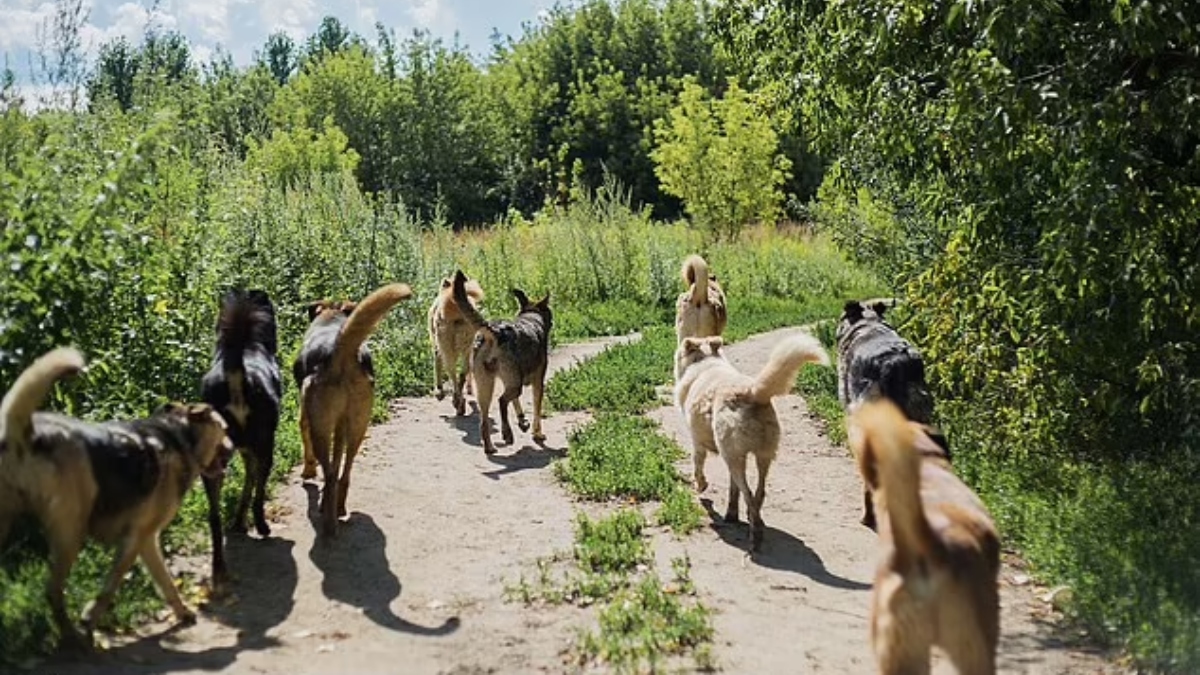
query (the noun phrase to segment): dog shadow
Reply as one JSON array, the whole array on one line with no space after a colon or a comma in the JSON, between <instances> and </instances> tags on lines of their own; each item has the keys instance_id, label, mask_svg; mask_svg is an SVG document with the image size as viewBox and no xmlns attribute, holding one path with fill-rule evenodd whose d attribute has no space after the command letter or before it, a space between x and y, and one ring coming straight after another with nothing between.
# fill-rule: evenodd
<instances>
[{"instance_id":1,"label":"dog shadow","mask_svg":"<svg viewBox=\"0 0 1200 675\"><path fill-rule=\"evenodd\" d=\"M486 458L491 463L499 465L499 468L484 472L483 475L494 480L499 480L501 476L525 470L544 469L556 459L566 456L566 449L550 447L543 444L534 445L526 444L515 453L490 455Z\"/></svg>"},{"instance_id":2,"label":"dog shadow","mask_svg":"<svg viewBox=\"0 0 1200 675\"><path fill-rule=\"evenodd\" d=\"M482 445L479 429L479 408L476 400L468 400L468 410L465 415L449 414L442 414L442 419L450 426L462 433L462 442L467 445L478 448Z\"/></svg>"},{"instance_id":3,"label":"dog shadow","mask_svg":"<svg viewBox=\"0 0 1200 675\"><path fill-rule=\"evenodd\" d=\"M340 522L336 538L318 535L309 553L310 559L323 575L322 590L327 598L361 608L364 615L382 627L397 631L426 636L445 636L459 629L459 617L450 617L439 626L429 627L413 623L395 614L390 606L401 594L401 582L391 571L386 555L386 536L370 516L355 511L346 522ZM304 486L308 497L308 516L319 533L321 526L319 509L320 487L307 482Z\"/></svg>"},{"instance_id":4,"label":"dog shadow","mask_svg":"<svg viewBox=\"0 0 1200 675\"><path fill-rule=\"evenodd\" d=\"M267 631L283 622L291 613L295 603L295 591L298 584L298 570L293 554L295 542L287 539L272 537L258 539L243 535L231 535L226 538L226 556L237 563L232 569L233 579L227 591L234 595L216 598L201 611L221 623L239 629L239 635L252 639L264 637Z\"/></svg>"},{"instance_id":5,"label":"dog shadow","mask_svg":"<svg viewBox=\"0 0 1200 675\"><path fill-rule=\"evenodd\" d=\"M751 554L750 559L756 564L763 567L802 574L823 585L844 590L865 591L872 589L871 584L844 578L829 572L818 554L806 545L803 541L789 533L766 524L760 551ZM723 515L715 511L712 499L704 498L699 500L710 517L712 528L725 543L745 550L749 543L749 529L746 523L726 523Z\"/></svg>"}]
</instances>

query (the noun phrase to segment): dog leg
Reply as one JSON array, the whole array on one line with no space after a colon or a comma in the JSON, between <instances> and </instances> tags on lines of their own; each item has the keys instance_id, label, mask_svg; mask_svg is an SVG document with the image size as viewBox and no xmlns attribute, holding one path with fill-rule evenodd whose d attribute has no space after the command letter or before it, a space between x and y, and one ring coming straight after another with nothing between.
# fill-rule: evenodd
<instances>
[{"instance_id":1,"label":"dog leg","mask_svg":"<svg viewBox=\"0 0 1200 675\"><path fill-rule=\"evenodd\" d=\"M140 558L150 574L164 600L170 606L178 621L185 624L193 624L196 620L196 614L185 605L172 579L162 556L159 538L156 534L144 542L140 551Z\"/></svg>"},{"instance_id":2,"label":"dog leg","mask_svg":"<svg viewBox=\"0 0 1200 675\"><path fill-rule=\"evenodd\" d=\"M490 436L490 423L489 412L494 392L495 377L489 374L477 379L476 385L479 414L479 431L483 448L486 454L490 455L496 452Z\"/></svg>"},{"instance_id":3,"label":"dog leg","mask_svg":"<svg viewBox=\"0 0 1200 675\"><path fill-rule=\"evenodd\" d=\"M872 494L869 488L864 488L863 494L864 508L864 514L861 520L861 524L874 531L877 531L877 523L874 510Z\"/></svg>"},{"instance_id":4,"label":"dog leg","mask_svg":"<svg viewBox=\"0 0 1200 675\"><path fill-rule=\"evenodd\" d=\"M751 492L746 475L746 461L744 457L726 457L731 480L730 507L735 522L737 518L737 507L734 489L741 494L747 504L747 513L750 529L751 550L756 552L761 544L762 536L761 522L753 493ZM726 519L728 522L730 513L726 512Z\"/></svg>"},{"instance_id":5,"label":"dog leg","mask_svg":"<svg viewBox=\"0 0 1200 675\"><path fill-rule=\"evenodd\" d=\"M66 610L64 597L65 583L83 545L85 534L81 527L77 527L74 523L83 523L82 519L73 519L68 521L64 519L59 524L71 524L63 528L55 528L47 533L50 546L50 577L47 585L46 596L62 638L76 648L87 649L91 644L90 640L73 626Z\"/></svg>"},{"instance_id":6,"label":"dog leg","mask_svg":"<svg viewBox=\"0 0 1200 675\"><path fill-rule=\"evenodd\" d=\"M705 473L705 464L709 451L704 447L698 444L694 444L693 453L695 489L698 493L702 493L708 488L708 483Z\"/></svg>"},{"instance_id":7,"label":"dog leg","mask_svg":"<svg viewBox=\"0 0 1200 675\"><path fill-rule=\"evenodd\" d=\"M754 495L754 509L757 515L755 521L760 531L765 528L761 515L762 506L765 499L765 490L766 482L772 460L768 455L756 455L757 474L758 474L756 491Z\"/></svg>"},{"instance_id":8,"label":"dog leg","mask_svg":"<svg viewBox=\"0 0 1200 675\"><path fill-rule=\"evenodd\" d=\"M228 574L224 557L224 533L222 528L221 515L220 495L223 482L221 478L210 478L205 475L202 479L209 507L209 514L208 518L212 543L212 561L211 582L214 590L218 589L228 581Z\"/></svg>"},{"instance_id":9,"label":"dog leg","mask_svg":"<svg viewBox=\"0 0 1200 675\"><path fill-rule=\"evenodd\" d=\"M514 404L520 421L524 419L524 414L519 401L519 397L521 390L520 386L510 389L506 387L505 391L501 396L498 403L501 422L501 429L502 437L506 444L511 445L514 443L514 434L509 422L508 409L510 403ZM523 432L527 426L522 428Z\"/></svg>"},{"instance_id":10,"label":"dog leg","mask_svg":"<svg viewBox=\"0 0 1200 675\"><path fill-rule=\"evenodd\" d=\"M304 463L301 475L301 479L312 479L316 477L318 460L314 453L312 437L311 421L303 402L300 407L299 418L300 433L304 452ZM301 395L303 399L303 391Z\"/></svg>"},{"instance_id":11,"label":"dog leg","mask_svg":"<svg viewBox=\"0 0 1200 675\"><path fill-rule=\"evenodd\" d=\"M255 452L256 458L254 464L256 465L253 508L253 513L256 531L262 537L269 537L271 530L265 516L265 501L267 494L267 484L273 468L274 452L273 442L266 442L260 451Z\"/></svg>"},{"instance_id":12,"label":"dog leg","mask_svg":"<svg viewBox=\"0 0 1200 675\"><path fill-rule=\"evenodd\" d=\"M138 556L139 550L135 543L133 534L126 537L119 545L112 567L101 592L98 596L85 610L83 614L83 622L85 630L90 637L100 619L106 615L126 575Z\"/></svg>"},{"instance_id":13,"label":"dog leg","mask_svg":"<svg viewBox=\"0 0 1200 675\"><path fill-rule=\"evenodd\" d=\"M739 507L740 493L735 483L731 479L728 491L727 508L724 518L725 523L736 523L740 521L739 514Z\"/></svg>"},{"instance_id":14,"label":"dog leg","mask_svg":"<svg viewBox=\"0 0 1200 675\"><path fill-rule=\"evenodd\" d=\"M928 675L930 671L930 650L932 642L930 620L914 608L916 600L901 587L896 589L886 598L876 598L872 627L872 640L881 675Z\"/></svg>"},{"instance_id":15,"label":"dog leg","mask_svg":"<svg viewBox=\"0 0 1200 675\"><path fill-rule=\"evenodd\" d=\"M454 397L453 401L456 413L456 415L461 416L465 415L466 402L464 390L468 377L468 367L464 365L454 381ZM456 364L451 364L450 372L454 373Z\"/></svg>"},{"instance_id":16,"label":"dog leg","mask_svg":"<svg viewBox=\"0 0 1200 675\"><path fill-rule=\"evenodd\" d=\"M247 532L246 516L249 508L254 480L258 470L256 459L251 452L246 452L239 448L239 453L242 457L244 470L243 482L235 512L234 517L229 526L230 532L243 533Z\"/></svg>"},{"instance_id":17,"label":"dog leg","mask_svg":"<svg viewBox=\"0 0 1200 675\"><path fill-rule=\"evenodd\" d=\"M443 356L438 348L434 347L435 374L435 379L434 394L436 399L440 401L444 399L445 395L444 386L444 381L446 378L443 361Z\"/></svg>"},{"instance_id":18,"label":"dog leg","mask_svg":"<svg viewBox=\"0 0 1200 675\"><path fill-rule=\"evenodd\" d=\"M514 409L517 414L517 421L518 427L522 432L526 432L530 429L530 425L518 396L512 400Z\"/></svg>"},{"instance_id":19,"label":"dog leg","mask_svg":"<svg viewBox=\"0 0 1200 675\"><path fill-rule=\"evenodd\" d=\"M354 418L350 422L350 427L345 438L347 444L344 453L344 465L339 482L338 501L338 508L337 512L339 517L346 517L348 513L346 506L346 501L351 481L351 472L354 460L369 428L371 410L369 404L357 410Z\"/></svg>"},{"instance_id":20,"label":"dog leg","mask_svg":"<svg viewBox=\"0 0 1200 675\"><path fill-rule=\"evenodd\" d=\"M546 436L543 431L542 424L544 391L545 367L543 367L542 372L534 377L532 385L533 403L533 427L532 438L536 443L541 443L546 440Z\"/></svg>"}]
</instances>

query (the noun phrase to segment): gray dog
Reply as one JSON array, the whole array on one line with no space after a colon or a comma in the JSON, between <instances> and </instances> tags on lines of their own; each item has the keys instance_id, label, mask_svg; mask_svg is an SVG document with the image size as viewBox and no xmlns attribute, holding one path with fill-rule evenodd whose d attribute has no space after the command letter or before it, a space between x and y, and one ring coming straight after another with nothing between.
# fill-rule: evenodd
<instances>
[{"instance_id":1,"label":"gray dog","mask_svg":"<svg viewBox=\"0 0 1200 675\"><path fill-rule=\"evenodd\" d=\"M838 397L846 412L851 412L867 401L884 398L896 404L909 420L927 425L933 421L933 399L926 384L923 360L919 351L882 319L888 307L881 301L868 306L858 301L846 302L836 330L837 348ZM864 492L864 515L861 523L873 529L876 525L870 492ZM942 436L931 430L935 437L949 454Z\"/></svg>"}]
</instances>

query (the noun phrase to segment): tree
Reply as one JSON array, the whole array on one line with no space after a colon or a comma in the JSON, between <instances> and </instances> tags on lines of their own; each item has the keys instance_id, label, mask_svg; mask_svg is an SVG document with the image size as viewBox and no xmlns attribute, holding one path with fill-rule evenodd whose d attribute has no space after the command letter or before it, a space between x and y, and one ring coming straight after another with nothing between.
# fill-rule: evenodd
<instances>
[{"instance_id":1,"label":"tree","mask_svg":"<svg viewBox=\"0 0 1200 675\"><path fill-rule=\"evenodd\" d=\"M297 52L295 43L292 38L280 30L270 35L265 43L263 52L259 54L258 60L267 67L272 76L279 85L285 85L297 68Z\"/></svg>"},{"instance_id":2,"label":"tree","mask_svg":"<svg viewBox=\"0 0 1200 675\"><path fill-rule=\"evenodd\" d=\"M656 173L664 191L682 199L686 210L693 220L717 237L735 237L744 225L754 221L773 223L778 217L783 196L780 187L787 179L792 163L778 152L778 138L770 119L757 106L753 97L733 81L722 99L710 99L703 88L692 81L687 81L669 118L656 122L655 135L659 144L652 153Z\"/></svg>"}]
</instances>

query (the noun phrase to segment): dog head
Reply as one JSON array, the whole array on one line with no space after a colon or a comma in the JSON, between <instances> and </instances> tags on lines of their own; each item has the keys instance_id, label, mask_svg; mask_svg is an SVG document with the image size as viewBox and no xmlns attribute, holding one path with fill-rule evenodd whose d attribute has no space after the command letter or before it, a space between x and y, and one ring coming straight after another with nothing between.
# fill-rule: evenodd
<instances>
[{"instance_id":1,"label":"dog head","mask_svg":"<svg viewBox=\"0 0 1200 675\"><path fill-rule=\"evenodd\" d=\"M868 305L856 300L852 300L845 303L836 331L836 338L838 342L842 342L856 326L862 323L883 322L885 313L889 306L881 301Z\"/></svg>"},{"instance_id":2,"label":"dog head","mask_svg":"<svg viewBox=\"0 0 1200 675\"><path fill-rule=\"evenodd\" d=\"M674 357L676 382L680 380L684 372L691 366L705 359L723 357L720 351L724 343L722 337L718 336L710 337L686 337L679 343Z\"/></svg>"},{"instance_id":3,"label":"dog head","mask_svg":"<svg viewBox=\"0 0 1200 675\"><path fill-rule=\"evenodd\" d=\"M195 439L194 455L201 468L201 473L207 477L218 477L224 473L225 468L233 453L234 448L227 434L227 425L223 418L211 405L204 403L187 404L171 401L160 408L158 414L170 416L185 423Z\"/></svg>"},{"instance_id":4,"label":"dog head","mask_svg":"<svg viewBox=\"0 0 1200 675\"><path fill-rule=\"evenodd\" d=\"M350 300L338 301L325 299L308 303L306 308L310 323L326 322L350 316L357 304Z\"/></svg>"},{"instance_id":5,"label":"dog head","mask_svg":"<svg viewBox=\"0 0 1200 675\"><path fill-rule=\"evenodd\" d=\"M552 318L552 313L549 304L550 296L549 292L544 298L536 302L532 302L524 291L518 288L513 288L511 292L517 300L520 306L518 314L527 313L536 313L544 317L548 324Z\"/></svg>"}]
</instances>

